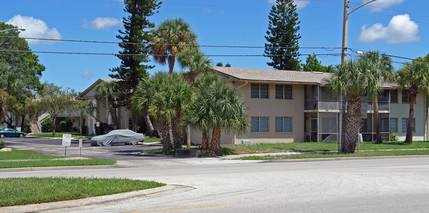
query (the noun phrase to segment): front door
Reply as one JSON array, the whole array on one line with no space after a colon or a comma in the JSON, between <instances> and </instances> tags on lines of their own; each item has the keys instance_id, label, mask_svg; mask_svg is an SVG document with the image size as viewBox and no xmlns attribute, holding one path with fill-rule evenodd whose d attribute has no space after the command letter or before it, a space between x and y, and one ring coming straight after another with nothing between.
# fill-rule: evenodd
<instances>
[{"instance_id":1,"label":"front door","mask_svg":"<svg viewBox=\"0 0 429 213\"><path fill-rule=\"evenodd\" d=\"M318 118L314 117L312 118L311 119L311 140L309 141L314 142L318 142L318 130L317 119Z\"/></svg>"}]
</instances>

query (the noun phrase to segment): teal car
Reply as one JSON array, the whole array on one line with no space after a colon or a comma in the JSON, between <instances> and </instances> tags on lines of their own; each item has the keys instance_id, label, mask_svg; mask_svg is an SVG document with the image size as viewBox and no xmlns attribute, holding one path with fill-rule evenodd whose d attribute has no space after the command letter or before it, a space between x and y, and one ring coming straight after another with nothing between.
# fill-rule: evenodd
<instances>
[{"instance_id":1,"label":"teal car","mask_svg":"<svg viewBox=\"0 0 429 213\"><path fill-rule=\"evenodd\" d=\"M0 132L0 138L9 137L24 137L26 133L21 131L18 131L14 129L10 128L4 128L6 129L1 129Z\"/></svg>"}]
</instances>

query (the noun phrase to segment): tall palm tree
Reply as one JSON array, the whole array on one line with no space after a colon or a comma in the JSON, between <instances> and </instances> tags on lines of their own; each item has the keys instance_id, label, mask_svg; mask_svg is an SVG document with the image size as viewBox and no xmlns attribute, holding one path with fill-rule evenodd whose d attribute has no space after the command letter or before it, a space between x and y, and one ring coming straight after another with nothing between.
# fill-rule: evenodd
<instances>
[{"instance_id":1,"label":"tall palm tree","mask_svg":"<svg viewBox=\"0 0 429 213\"><path fill-rule=\"evenodd\" d=\"M113 129L117 129L119 126L119 124L116 110L115 105L116 100L115 100L114 96L117 90L118 85L114 82L104 82L104 83L97 85L95 89L96 93L96 98L98 99L107 98L107 107L109 108L109 112L112 118L113 125Z\"/></svg>"},{"instance_id":2,"label":"tall palm tree","mask_svg":"<svg viewBox=\"0 0 429 213\"><path fill-rule=\"evenodd\" d=\"M196 45L196 34L192 32L190 25L180 18L176 18L174 19L168 19L162 22L154 31L152 39L152 44L150 45L151 51L155 61L164 66L168 62L169 70L170 75L173 71L176 58L176 55L180 53L185 49L192 47Z\"/></svg>"},{"instance_id":3,"label":"tall palm tree","mask_svg":"<svg viewBox=\"0 0 429 213\"><path fill-rule=\"evenodd\" d=\"M373 105L374 125L375 129L376 143L382 143L380 131L380 123L378 105L378 96L381 91L380 86L385 82L392 79L392 72L393 68L391 58L388 56L377 51L368 51L359 59L360 61L365 60L369 60L369 63L373 63L374 66L369 66L376 69L369 70L379 83L377 88L373 88L376 90L372 90L373 93L368 93L368 97L372 99Z\"/></svg>"},{"instance_id":4,"label":"tall palm tree","mask_svg":"<svg viewBox=\"0 0 429 213\"><path fill-rule=\"evenodd\" d=\"M344 119L344 132L345 134L343 138L344 142L341 143L341 152L348 153L354 153L358 138L358 134L361 126L361 96L366 96L375 93L378 87L378 78L370 71L375 69L373 63L371 63L367 60L363 60L358 63L351 61L343 65L340 65L334 72L334 77L327 82L327 85L335 95L341 95L349 97L347 101L347 110Z\"/></svg>"},{"instance_id":5,"label":"tall palm tree","mask_svg":"<svg viewBox=\"0 0 429 213\"><path fill-rule=\"evenodd\" d=\"M178 138L178 132L182 132L180 130L181 115L183 111L185 111L192 99L192 89L185 79L178 74L174 73L170 75L165 73L156 73L151 79L154 84L158 85L157 91L153 96L153 101L149 108L152 115L163 123L162 136L163 136L164 152L168 153L172 151L172 145L174 144L174 149L181 148L181 138Z\"/></svg>"},{"instance_id":6,"label":"tall palm tree","mask_svg":"<svg viewBox=\"0 0 429 213\"><path fill-rule=\"evenodd\" d=\"M186 49L182 51L181 55L178 56L178 61L182 68L186 68L190 70L186 73L187 79L187 81L193 86L194 86L195 80L195 76L201 73L207 73L210 69L211 60L205 56L203 52L202 52L197 48L194 48L190 49Z\"/></svg>"},{"instance_id":7,"label":"tall palm tree","mask_svg":"<svg viewBox=\"0 0 429 213\"><path fill-rule=\"evenodd\" d=\"M146 132L150 135L148 136L153 137L152 133L154 130L154 128L150 117L149 108L153 101L153 94L155 94L157 86L157 85L152 84L155 82L148 80L150 79L145 79L139 83L131 99L131 104L133 109L136 111L142 112L146 125Z\"/></svg>"},{"instance_id":8,"label":"tall palm tree","mask_svg":"<svg viewBox=\"0 0 429 213\"><path fill-rule=\"evenodd\" d=\"M207 133L211 128L213 133L210 144L210 148L215 155L222 155L220 138L223 129L228 132L236 131L243 132L248 128L248 123L247 116L244 105L236 91L236 90L228 88L222 80L221 81L217 75L209 75L196 82L196 86L199 90L199 94L189 109L185 120L191 125L198 128L202 131L202 148L204 152L208 147L208 140Z\"/></svg>"},{"instance_id":9,"label":"tall palm tree","mask_svg":"<svg viewBox=\"0 0 429 213\"><path fill-rule=\"evenodd\" d=\"M410 98L409 102L410 106L409 115L407 127L407 132L405 142L411 144L413 135L414 125L414 109L416 97L419 90L428 89L429 85L429 66L424 62L418 62L414 61L413 63L406 63L396 74L396 79L403 89L409 88Z\"/></svg>"}]
</instances>

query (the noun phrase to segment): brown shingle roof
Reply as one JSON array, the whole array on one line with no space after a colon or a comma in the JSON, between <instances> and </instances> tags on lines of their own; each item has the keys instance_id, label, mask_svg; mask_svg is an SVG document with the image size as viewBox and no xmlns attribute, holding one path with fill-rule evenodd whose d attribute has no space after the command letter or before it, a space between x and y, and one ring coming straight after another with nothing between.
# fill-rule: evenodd
<instances>
[{"instance_id":1,"label":"brown shingle roof","mask_svg":"<svg viewBox=\"0 0 429 213\"><path fill-rule=\"evenodd\" d=\"M223 75L234 78L239 80L252 81L259 81L266 82L264 81L275 82L283 82L301 84L320 84L329 79L334 75L331 73L314 72L302 71L296 71L278 70L258 69L248 68L226 67L212 67L214 70Z\"/></svg>"}]
</instances>

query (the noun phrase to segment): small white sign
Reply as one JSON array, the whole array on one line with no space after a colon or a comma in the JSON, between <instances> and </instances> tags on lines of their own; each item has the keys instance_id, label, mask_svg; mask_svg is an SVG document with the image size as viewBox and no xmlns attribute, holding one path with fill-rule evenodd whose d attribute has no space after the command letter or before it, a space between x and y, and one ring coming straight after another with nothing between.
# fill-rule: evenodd
<instances>
[{"instance_id":1,"label":"small white sign","mask_svg":"<svg viewBox=\"0 0 429 213\"><path fill-rule=\"evenodd\" d=\"M81 139L79 139L79 148L82 148L82 144L83 140Z\"/></svg>"},{"instance_id":2,"label":"small white sign","mask_svg":"<svg viewBox=\"0 0 429 213\"><path fill-rule=\"evenodd\" d=\"M67 146L71 146L71 134L63 134L62 141L62 146L66 147Z\"/></svg>"}]
</instances>

